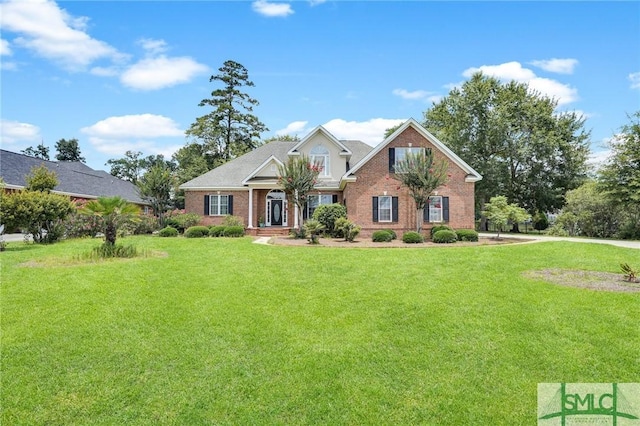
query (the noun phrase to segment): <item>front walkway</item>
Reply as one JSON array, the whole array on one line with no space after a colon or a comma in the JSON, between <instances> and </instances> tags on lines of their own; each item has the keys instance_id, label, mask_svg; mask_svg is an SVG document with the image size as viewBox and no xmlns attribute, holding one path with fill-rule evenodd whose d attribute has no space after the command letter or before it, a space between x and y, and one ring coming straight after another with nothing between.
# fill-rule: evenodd
<instances>
[{"instance_id":1,"label":"front walkway","mask_svg":"<svg viewBox=\"0 0 640 426\"><path fill-rule=\"evenodd\" d=\"M626 240L595 239L591 238L571 237L557 237L533 234L525 234L501 233L501 237L517 239L524 239L540 241L566 241L582 243L590 243L614 245L615 246L627 248L640 249L640 241ZM496 233L480 233L479 236L487 238L495 237Z\"/></svg>"}]
</instances>

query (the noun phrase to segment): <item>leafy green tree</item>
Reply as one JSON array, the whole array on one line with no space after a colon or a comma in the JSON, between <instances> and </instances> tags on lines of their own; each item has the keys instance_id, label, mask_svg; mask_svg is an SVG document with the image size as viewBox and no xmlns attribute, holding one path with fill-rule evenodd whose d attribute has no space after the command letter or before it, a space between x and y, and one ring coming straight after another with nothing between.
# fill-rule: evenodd
<instances>
[{"instance_id":1,"label":"leafy green tree","mask_svg":"<svg viewBox=\"0 0 640 426\"><path fill-rule=\"evenodd\" d=\"M55 172L51 171L42 164L41 166L33 167L30 174L25 177L26 183L26 189L30 191L34 191L49 192L55 188L59 183Z\"/></svg>"},{"instance_id":2,"label":"leafy green tree","mask_svg":"<svg viewBox=\"0 0 640 426\"><path fill-rule=\"evenodd\" d=\"M275 141L295 142L299 142L300 141L300 137L296 135L292 135L286 134L284 135L278 135L270 137L264 140L263 143L269 143Z\"/></svg>"},{"instance_id":3,"label":"leafy green tree","mask_svg":"<svg viewBox=\"0 0 640 426\"><path fill-rule=\"evenodd\" d=\"M118 229L126 223L138 216L140 212L139 207L118 196L113 197L100 197L96 200L89 201L84 207L82 211L83 214L91 215L99 218L105 237L105 244L111 245L115 245Z\"/></svg>"},{"instance_id":4,"label":"leafy green tree","mask_svg":"<svg viewBox=\"0 0 640 426\"><path fill-rule=\"evenodd\" d=\"M552 233L558 233L558 228L562 228L568 235L606 238L615 236L624 220L624 209L621 204L608 197L594 181L588 181L580 187L568 192L566 197L567 201L556 221Z\"/></svg>"},{"instance_id":5,"label":"leafy green tree","mask_svg":"<svg viewBox=\"0 0 640 426\"><path fill-rule=\"evenodd\" d=\"M142 157L143 153L138 151L136 152L130 150L125 152L124 158L116 159L109 159L105 165L111 165L110 174L124 180L137 184L139 180L146 170L157 164L163 165L171 169L175 169L175 164L170 160L165 160L163 155L150 155L146 157Z\"/></svg>"},{"instance_id":6,"label":"leafy green tree","mask_svg":"<svg viewBox=\"0 0 640 426\"><path fill-rule=\"evenodd\" d=\"M55 147L57 153L55 157L58 161L75 161L84 163L86 160L81 154L78 140L74 138L67 140L63 138L56 142Z\"/></svg>"},{"instance_id":7,"label":"leafy green tree","mask_svg":"<svg viewBox=\"0 0 640 426\"><path fill-rule=\"evenodd\" d=\"M249 80L248 73L245 67L235 61L227 60L219 70L219 74L210 76L210 82L217 81L222 83L223 87L213 91L210 98L202 100L198 105L212 107L213 111L196 119L186 132L186 134L203 144L207 153L210 153L215 160L211 168L252 150L259 146L259 138L261 133L268 130L264 124L252 113L254 106L260 105L258 101L242 91L244 87L253 87L254 83Z\"/></svg>"},{"instance_id":8,"label":"leafy green tree","mask_svg":"<svg viewBox=\"0 0 640 426\"><path fill-rule=\"evenodd\" d=\"M141 196L150 203L153 209L154 213L158 219L160 226L164 226L164 214L171 205L171 197L174 186L174 177L170 168L165 165L159 163L154 165L149 169L146 172L138 182L138 186Z\"/></svg>"},{"instance_id":9,"label":"leafy green tree","mask_svg":"<svg viewBox=\"0 0 640 426\"><path fill-rule=\"evenodd\" d=\"M630 226L640 229L640 110L628 117L630 122L622 127L620 132L608 142L611 153L607 161L599 171L599 185L609 198L624 209L629 216L631 222Z\"/></svg>"},{"instance_id":10,"label":"leafy green tree","mask_svg":"<svg viewBox=\"0 0 640 426\"><path fill-rule=\"evenodd\" d=\"M530 89L527 85L512 81L503 85L498 79L477 73L460 88L455 88L444 98L425 113L424 126L446 144L473 168L483 175L483 179L476 183L476 211L480 212L491 197L502 194L506 195L509 201L522 206L531 213L539 211L551 211L562 207L566 192L579 186L585 181L588 169L587 162L589 151L589 132L584 130L584 120L574 113L556 113L557 102Z\"/></svg>"},{"instance_id":11,"label":"leafy green tree","mask_svg":"<svg viewBox=\"0 0 640 426\"><path fill-rule=\"evenodd\" d=\"M23 228L31 235L35 243L53 243L61 237L63 232L63 221L74 211L75 207L68 197L48 192L25 190L0 194L0 223L5 224L8 229Z\"/></svg>"},{"instance_id":12,"label":"leafy green tree","mask_svg":"<svg viewBox=\"0 0 640 426\"><path fill-rule=\"evenodd\" d=\"M208 159L206 151L203 145L196 143L189 143L178 150L173 154L172 158L176 165L176 177L179 185L205 173L210 170L209 164L212 164L213 159Z\"/></svg>"},{"instance_id":13,"label":"leafy green tree","mask_svg":"<svg viewBox=\"0 0 640 426\"><path fill-rule=\"evenodd\" d=\"M482 214L495 225L498 231L496 238L500 238L500 232L503 232L508 224L519 223L530 219L531 217L524 209L515 204L509 204L506 196L497 196L491 198L489 202L485 204L485 208Z\"/></svg>"},{"instance_id":14,"label":"leafy green tree","mask_svg":"<svg viewBox=\"0 0 640 426\"><path fill-rule=\"evenodd\" d=\"M44 160L50 160L49 152L49 148L45 146L42 143L38 145L35 149L31 146L21 151L21 153L34 157L43 159Z\"/></svg>"},{"instance_id":15,"label":"leafy green tree","mask_svg":"<svg viewBox=\"0 0 640 426\"><path fill-rule=\"evenodd\" d=\"M398 161L395 167L395 178L408 188L409 192L415 203L416 211L416 232L420 233L422 228L425 206L429 203L429 198L436 189L446 183L447 179L447 163L444 161L435 162L433 155L430 149L418 154L409 153L402 161Z\"/></svg>"},{"instance_id":16,"label":"leafy green tree","mask_svg":"<svg viewBox=\"0 0 640 426\"><path fill-rule=\"evenodd\" d=\"M287 163L278 167L278 183L283 189L292 199L297 208L296 228L300 229L303 221L303 210L307 200L308 195L314 188L320 171L319 167L311 163L310 159L303 155L299 157L290 157Z\"/></svg>"},{"instance_id":17,"label":"leafy green tree","mask_svg":"<svg viewBox=\"0 0 640 426\"><path fill-rule=\"evenodd\" d=\"M388 138L391 135L399 128L402 126L402 123L400 123L396 125L386 129L384 135L384 139Z\"/></svg>"}]
</instances>

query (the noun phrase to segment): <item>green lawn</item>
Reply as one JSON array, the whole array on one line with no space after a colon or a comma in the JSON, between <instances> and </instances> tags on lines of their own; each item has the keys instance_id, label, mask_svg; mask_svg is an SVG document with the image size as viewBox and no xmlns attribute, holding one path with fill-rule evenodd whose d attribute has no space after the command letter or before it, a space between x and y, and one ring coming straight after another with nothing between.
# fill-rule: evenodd
<instances>
[{"instance_id":1,"label":"green lawn","mask_svg":"<svg viewBox=\"0 0 640 426\"><path fill-rule=\"evenodd\" d=\"M460 425L535 424L538 382L637 382L640 375L640 295L591 291L558 286L522 277L522 271L552 267L618 272L620 261L640 265L640 251L601 245L569 243L544 243L506 246L381 249L267 246L252 244L250 239L169 239L138 237L125 239L149 254L144 258L93 263L77 260L100 241L76 240L45 247L12 242L1 256L1 424L110 424L125 425L148 424L443 424Z\"/></svg>"}]
</instances>

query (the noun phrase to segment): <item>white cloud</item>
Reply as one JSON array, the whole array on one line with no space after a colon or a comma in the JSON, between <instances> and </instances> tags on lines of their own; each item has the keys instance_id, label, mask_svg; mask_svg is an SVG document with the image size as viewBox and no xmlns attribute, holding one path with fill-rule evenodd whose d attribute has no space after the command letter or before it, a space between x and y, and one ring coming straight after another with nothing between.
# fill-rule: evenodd
<instances>
[{"instance_id":1,"label":"white cloud","mask_svg":"<svg viewBox=\"0 0 640 426\"><path fill-rule=\"evenodd\" d=\"M406 100L418 100L427 99L431 93L423 90L418 90L410 92L405 89L394 89L392 92L393 94L402 98Z\"/></svg>"},{"instance_id":2,"label":"white cloud","mask_svg":"<svg viewBox=\"0 0 640 426\"><path fill-rule=\"evenodd\" d=\"M486 75L495 77L502 80L514 80L520 83L524 83L528 84L530 88L556 100L559 106L574 102L578 99L577 90L567 85L551 79L536 76L532 70L525 68L518 62L514 61L497 65L484 65L480 67L473 67L468 69L463 72L463 76L468 78L477 72L481 72Z\"/></svg>"},{"instance_id":3,"label":"white cloud","mask_svg":"<svg viewBox=\"0 0 640 426\"><path fill-rule=\"evenodd\" d=\"M313 7L324 3L328 0L309 0L310 7L311 6Z\"/></svg>"},{"instance_id":4,"label":"white cloud","mask_svg":"<svg viewBox=\"0 0 640 426\"><path fill-rule=\"evenodd\" d=\"M596 170L606 163L611 153L610 149L597 152L592 152L587 160L587 164L591 166L592 168Z\"/></svg>"},{"instance_id":5,"label":"white cloud","mask_svg":"<svg viewBox=\"0 0 640 426\"><path fill-rule=\"evenodd\" d=\"M106 77L111 77L119 75L121 71L120 68L116 67L93 67L90 71L90 73L97 76Z\"/></svg>"},{"instance_id":6,"label":"white cloud","mask_svg":"<svg viewBox=\"0 0 640 426\"><path fill-rule=\"evenodd\" d=\"M257 0L252 3L252 9L256 12L264 16L269 17L285 17L294 13L293 9L292 9L290 4L282 3L274 3L264 0Z\"/></svg>"},{"instance_id":7,"label":"white cloud","mask_svg":"<svg viewBox=\"0 0 640 426\"><path fill-rule=\"evenodd\" d=\"M23 142L33 142L41 140L40 130L37 126L30 124L11 120L1 119L0 122L0 128L2 144L17 144Z\"/></svg>"},{"instance_id":8,"label":"white cloud","mask_svg":"<svg viewBox=\"0 0 640 426\"><path fill-rule=\"evenodd\" d=\"M114 155L122 155L128 150L133 150L156 154L162 154L168 157L183 145L176 144L168 145L159 144L155 139L167 138L184 137L184 130L180 129L175 121L165 116L150 114L141 114L137 115L111 116L90 126L82 128L81 132L89 136L89 141L98 152Z\"/></svg>"},{"instance_id":9,"label":"white cloud","mask_svg":"<svg viewBox=\"0 0 640 426\"><path fill-rule=\"evenodd\" d=\"M120 77L122 84L131 88L141 90L154 90L172 86L190 81L194 76L208 72L208 67L188 57L167 57L162 55L155 58L146 58L134 64L124 71Z\"/></svg>"},{"instance_id":10,"label":"white cloud","mask_svg":"<svg viewBox=\"0 0 640 426\"><path fill-rule=\"evenodd\" d=\"M150 39L144 38L137 41L140 46L146 51L148 55L155 56L162 53L166 52L168 48L167 44L164 40L160 39Z\"/></svg>"},{"instance_id":11,"label":"white cloud","mask_svg":"<svg viewBox=\"0 0 640 426\"><path fill-rule=\"evenodd\" d=\"M636 73L631 73L627 76L631 82L631 88L634 89L640 89L640 72L634 72Z\"/></svg>"},{"instance_id":12,"label":"white cloud","mask_svg":"<svg viewBox=\"0 0 640 426\"><path fill-rule=\"evenodd\" d=\"M278 130L274 133L278 136L287 135L304 135L310 131L311 129L306 128L308 121L294 121L289 124L283 129Z\"/></svg>"},{"instance_id":13,"label":"white cloud","mask_svg":"<svg viewBox=\"0 0 640 426\"><path fill-rule=\"evenodd\" d=\"M4 56L5 55L11 55L12 53L8 40L0 39L0 55Z\"/></svg>"},{"instance_id":14,"label":"white cloud","mask_svg":"<svg viewBox=\"0 0 640 426\"><path fill-rule=\"evenodd\" d=\"M393 127L406 121L406 119L393 119L375 118L364 122L348 121L341 119L333 119L323 125L326 129L339 139L358 140L362 141L370 145L374 146L384 140L385 131L389 128Z\"/></svg>"},{"instance_id":15,"label":"white cloud","mask_svg":"<svg viewBox=\"0 0 640 426\"><path fill-rule=\"evenodd\" d=\"M57 62L68 69L76 71L83 69L96 60L105 59L120 61L127 58L107 43L94 39L86 33L88 18L84 17L72 17L64 10L59 8L55 2L47 0L26 1L22 0L12 0L2 4L1 24L4 31L19 34L14 40L14 44L30 49L38 55Z\"/></svg>"},{"instance_id":16,"label":"white cloud","mask_svg":"<svg viewBox=\"0 0 640 426\"><path fill-rule=\"evenodd\" d=\"M544 70L550 72L565 74L572 74L574 70L578 63L577 59L569 59L571 58L561 59L554 58L547 60L535 60L531 62L531 64Z\"/></svg>"}]
</instances>

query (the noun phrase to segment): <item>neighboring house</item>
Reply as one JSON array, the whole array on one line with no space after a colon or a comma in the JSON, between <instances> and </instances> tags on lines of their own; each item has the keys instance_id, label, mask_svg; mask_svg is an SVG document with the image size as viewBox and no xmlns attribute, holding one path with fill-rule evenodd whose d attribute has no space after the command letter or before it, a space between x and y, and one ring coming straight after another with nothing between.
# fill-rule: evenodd
<instances>
[{"instance_id":1,"label":"neighboring house","mask_svg":"<svg viewBox=\"0 0 640 426\"><path fill-rule=\"evenodd\" d=\"M436 161L445 160L448 164L448 182L435 191L424 214L424 231L436 224L447 224L455 228L474 228L474 183L482 179L481 175L473 169L412 118L374 148L360 141L339 140L320 125L299 142L271 142L181 185L185 192L185 211L202 215L202 224L219 224L228 213L241 217L251 234L263 217L265 227L297 228L297 208L278 185L278 166L287 162L289 157L305 155L314 163L322 167L315 189L310 195L303 214L309 218L318 205L338 202L346 206L349 219L362 227L362 235L369 235L376 229L393 229L400 232L415 230L415 203L408 192L394 176L394 165L408 153L426 149L432 150Z\"/></svg>"},{"instance_id":2,"label":"neighboring house","mask_svg":"<svg viewBox=\"0 0 640 426\"><path fill-rule=\"evenodd\" d=\"M26 178L34 168L44 165L47 169L56 173L59 183L52 192L69 196L75 200L86 200L95 199L102 196L108 197L119 196L132 203L139 205L144 211L148 211L150 204L141 198L135 185L130 182L115 177L104 171L95 170L80 162L49 161L0 149L0 176L3 181L5 190L20 190L26 188Z\"/></svg>"}]
</instances>

